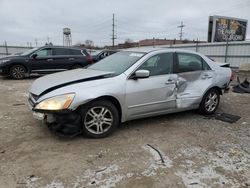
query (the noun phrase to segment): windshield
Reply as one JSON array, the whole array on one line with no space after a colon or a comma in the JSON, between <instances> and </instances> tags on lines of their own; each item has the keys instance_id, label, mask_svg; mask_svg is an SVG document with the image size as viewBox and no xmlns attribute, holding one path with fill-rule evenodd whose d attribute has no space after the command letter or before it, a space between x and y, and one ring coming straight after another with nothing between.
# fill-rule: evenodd
<instances>
[{"instance_id":1,"label":"windshield","mask_svg":"<svg viewBox=\"0 0 250 188\"><path fill-rule=\"evenodd\" d=\"M88 67L88 69L91 69L104 71L113 72L114 75L118 75L122 73L126 70L142 57L144 54L145 53L129 52L119 52L109 56L102 60Z\"/></svg>"},{"instance_id":2,"label":"windshield","mask_svg":"<svg viewBox=\"0 0 250 188\"><path fill-rule=\"evenodd\" d=\"M97 55L101 52L103 51L99 50L89 50L88 53L93 56L96 55Z\"/></svg>"},{"instance_id":3,"label":"windshield","mask_svg":"<svg viewBox=\"0 0 250 188\"><path fill-rule=\"evenodd\" d=\"M20 54L23 55L28 55L33 52L37 50L39 48L34 48L30 49Z\"/></svg>"}]
</instances>

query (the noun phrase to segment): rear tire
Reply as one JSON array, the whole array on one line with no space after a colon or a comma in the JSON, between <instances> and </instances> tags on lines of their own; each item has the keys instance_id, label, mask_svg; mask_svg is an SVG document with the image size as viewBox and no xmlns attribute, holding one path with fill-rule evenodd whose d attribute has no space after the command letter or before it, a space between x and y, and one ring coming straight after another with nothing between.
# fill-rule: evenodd
<instances>
[{"instance_id":1,"label":"rear tire","mask_svg":"<svg viewBox=\"0 0 250 188\"><path fill-rule=\"evenodd\" d=\"M108 101L102 100L97 100L99 101L94 101L88 104L81 108L80 112L81 114L82 124L82 128L84 135L85 135L92 138L101 138L106 137L111 134L115 131L119 124L119 114L117 109L114 104Z\"/></svg>"},{"instance_id":2,"label":"rear tire","mask_svg":"<svg viewBox=\"0 0 250 188\"><path fill-rule=\"evenodd\" d=\"M25 78L26 73L27 75L27 70L24 66L20 65L15 65L11 67L9 73L10 77L14 79L21 79Z\"/></svg>"},{"instance_id":3,"label":"rear tire","mask_svg":"<svg viewBox=\"0 0 250 188\"><path fill-rule=\"evenodd\" d=\"M217 109L219 105L220 101L220 94L218 90L214 88L213 88L209 90L208 90L203 97L203 98L200 104L199 108L199 112L202 114L206 115L210 115L214 113Z\"/></svg>"}]
</instances>

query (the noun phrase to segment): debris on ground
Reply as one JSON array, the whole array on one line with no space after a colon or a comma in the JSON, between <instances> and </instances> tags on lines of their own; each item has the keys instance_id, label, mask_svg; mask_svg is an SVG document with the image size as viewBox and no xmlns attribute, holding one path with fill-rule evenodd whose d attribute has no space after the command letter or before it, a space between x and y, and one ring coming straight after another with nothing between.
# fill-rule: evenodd
<instances>
[{"instance_id":1,"label":"debris on ground","mask_svg":"<svg viewBox=\"0 0 250 188\"><path fill-rule=\"evenodd\" d=\"M247 79L246 77L245 79L242 83L239 78L238 76L237 79L238 84L235 86L233 86L233 92L238 93L250 93L250 84L248 80Z\"/></svg>"},{"instance_id":2,"label":"debris on ground","mask_svg":"<svg viewBox=\"0 0 250 188\"><path fill-rule=\"evenodd\" d=\"M158 154L160 158L163 165L165 165L165 162L162 155L160 151L151 145L149 144L147 144L147 146L155 150Z\"/></svg>"},{"instance_id":3,"label":"debris on ground","mask_svg":"<svg viewBox=\"0 0 250 188\"><path fill-rule=\"evenodd\" d=\"M226 113L215 113L211 115L206 115L205 117L209 119L214 119L229 123L234 123L238 121L241 117L239 116Z\"/></svg>"},{"instance_id":4,"label":"debris on ground","mask_svg":"<svg viewBox=\"0 0 250 188\"><path fill-rule=\"evenodd\" d=\"M22 106L26 104L24 103L17 103L13 104L13 106Z\"/></svg>"}]
</instances>

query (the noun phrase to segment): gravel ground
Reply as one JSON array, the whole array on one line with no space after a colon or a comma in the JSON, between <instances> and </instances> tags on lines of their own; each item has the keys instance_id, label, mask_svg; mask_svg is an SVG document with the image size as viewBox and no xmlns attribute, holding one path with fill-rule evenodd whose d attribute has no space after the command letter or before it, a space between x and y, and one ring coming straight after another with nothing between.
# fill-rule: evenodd
<instances>
[{"instance_id":1,"label":"gravel ground","mask_svg":"<svg viewBox=\"0 0 250 188\"><path fill-rule=\"evenodd\" d=\"M6 188L42 187L52 188L72 187L76 188L83 187L150 187L186 187L190 188L209 187L250 187L250 94L238 94L230 92L222 97L218 111L241 116L240 120L232 124L206 118L192 111L133 121L124 124L110 137L102 139L88 139L81 136L69 139L60 138L51 133L44 125L33 119L31 112L28 108L26 99L27 91L34 78L17 81L0 78L0 187Z\"/></svg>"}]
</instances>

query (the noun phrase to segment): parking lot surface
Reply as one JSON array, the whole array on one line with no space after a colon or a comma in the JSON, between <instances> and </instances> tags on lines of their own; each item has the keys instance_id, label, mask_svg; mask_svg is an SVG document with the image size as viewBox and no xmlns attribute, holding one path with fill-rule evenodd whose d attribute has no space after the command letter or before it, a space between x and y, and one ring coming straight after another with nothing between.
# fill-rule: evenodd
<instances>
[{"instance_id":1,"label":"parking lot surface","mask_svg":"<svg viewBox=\"0 0 250 188\"><path fill-rule=\"evenodd\" d=\"M143 187L189 187L193 188L204 187L250 187L250 94L238 94L230 92L222 97L218 111L240 116L240 120L232 124L204 117L192 111L133 121L124 124L112 135L103 139L90 139L79 136L72 138L61 138L51 133L47 127L34 119L27 105L27 90L35 78L20 80L11 80L0 77L0 181L0 188L16 187L20 188L27 187L54 187L58 188L67 187Z\"/></svg>"}]
</instances>

